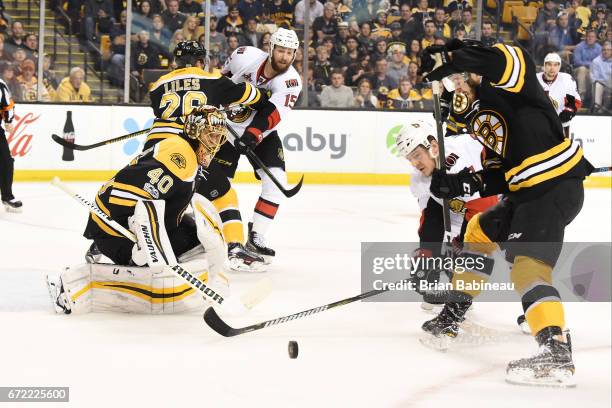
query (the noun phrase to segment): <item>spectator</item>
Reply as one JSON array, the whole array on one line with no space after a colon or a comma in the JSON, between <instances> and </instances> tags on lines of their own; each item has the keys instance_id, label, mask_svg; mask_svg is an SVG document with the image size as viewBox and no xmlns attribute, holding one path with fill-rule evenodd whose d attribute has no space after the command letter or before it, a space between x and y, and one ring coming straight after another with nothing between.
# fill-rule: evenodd
<instances>
[{"instance_id":1,"label":"spectator","mask_svg":"<svg viewBox=\"0 0 612 408\"><path fill-rule=\"evenodd\" d=\"M567 9L571 17L570 22L570 26L578 28L579 33L584 33L588 27L591 17L591 10L587 7L582 4L582 0L571 0L571 8ZM572 25L572 19L575 22Z\"/></svg>"},{"instance_id":2,"label":"spectator","mask_svg":"<svg viewBox=\"0 0 612 408\"><path fill-rule=\"evenodd\" d=\"M316 58L313 65L313 77L316 82L322 85L327 85L331 84L332 67L329 61L329 53L327 48L323 46L318 46L316 49Z\"/></svg>"},{"instance_id":3,"label":"spectator","mask_svg":"<svg viewBox=\"0 0 612 408\"><path fill-rule=\"evenodd\" d=\"M392 89L398 86L398 83L388 76L387 72L388 68L388 64L385 58L376 61L375 63L374 74L371 79L372 84L374 89L379 89L382 87L386 88L387 90Z\"/></svg>"},{"instance_id":4,"label":"spectator","mask_svg":"<svg viewBox=\"0 0 612 408\"><path fill-rule=\"evenodd\" d=\"M313 69L309 65L307 75L307 79L305 89L303 89L297 101L296 105L301 107L302 101L305 90L308 94L308 107L320 107L320 98L319 94L321 90L321 86L314 81L313 74Z\"/></svg>"},{"instance_id":5,"label":"spectator","mask_svg":"<svg viewBox=\"0 0 612 408\"><path fill-rule=\"evenodd\" d=\"M328 108L346 108L354 106L354 99L352 90L347 86L344 85L344 75L341 70L337 70L332 73L331 85L324 88L323 89L320 96L321 106Z\"/></svg>"},{"instance_id":6,"label":"spectator","mask_svg":"<svg viewBox=\"0 0 612 408\"><path fill-rule=\"evenodd\" d=\"M172 33L166 28L164 24L163 19L160 14L154 14L152 18L150 36L150 41L156 44L162 48L169 49L170 42L172 37ZM212 35L211 40L212 42Z\"/></svg>"},{"instance_id":7,"label":"spectator","mask_svg":"<svg viewBox=\"0 0 612 408\"><path fill-rule=\"evenodd\" d=\"M261 1L249 0L240 0L237 7L238 7L239 13L243 21L246 21L250 19L255 19L256 21L258 17L262 12L262 8Z\"/></svg>"},{"instance_id":8,"label":"spectator","mask_svg":"<svg viewBox=\"0 0 612 408\"><path fill-rule=\"evenodd\" d=\"M0 37L0 61L4 62L7 61L12 61L13 59L12 53L8 51L8 46L5 45L5 41L3 36L1 34Z\"/></svg>"},{"instance_id":9,"label":"spectator","mask_svg":"<svg viewBox=\"0 0 612 408\"><path fill-rule=\"evenodd\" d=\"M422 21L419 21L413 17L409 4L405 3L400 6L400 18L398 21L402 26L402 38L405 44L409 44L415 39L417 39L422 36L423 32L423 26Z\"/></svg>"},{"instance_id":10,"label":"spectator","mask_svg":"<svg viewBox=\"0 0 612 408\"><path fill-rule=\"evenodd\" d=\"M374 50L371 54L372 58L372 60L377 61L377 60L386 58L387 54L387 43L385 39L380 39L376 41Z\"/></svg>"},{"instance_id":11,"label":"spectator","mask_svg":"<svg viewBox=\"0 0 612 408\"><path fill-rule=\"evenodd\" d=\"M310 8L309 11L309 19L308 26L313 25L312 24L316 18L322 16L324 7L321 3L316 0L308 0ZM295 5L294 14L294 20L296 28L303 28L304 26L305 5L304 2L306 0L301 0Z\"/></svg>"},{"instance_id":12,"label":"spectator","mask_svg":"<svg viewBox=\"0 0 612 408\"><path fill-rule=\"evenodd\" d=\"M228 8L224 0L211 0L210 11L211 9L211 14L215 16L218 20L228 15ZM206 1L202 1L201 5L202 7L202 12L205 12L206 6Z\"/></svg>"},{"instance_id":13,"label":"spectator","mask_svg":"<svg viewBox=\"0 0 612 408\"><path fill-rule=\"evenodd\" d=\"M70 70L69 76L62 79L56 93L55 101L60 102L69 102L73 103L88 102L92 102L90 87L84 81L84 72L82 68L78 67L75 67Z\"/></svg>"},{"instance_id":14,"label":"spectator","mask_svg":"<svg viewBox=\"0 0 612 408\"><path fill-rule=\"evenodd\" d=\"M486 46L493 46L494 44L503 42L503 40L495 37L492 24L489 22L482 22L481 42Z\"/></svg>"},{"instance_id":15,"label":"spectator","mask_svg":"<svg viewBox=\"0 0 612 408\"><path fill-rule=\"evenodd\" d=\"M179 11L184 14L186 15L193 16L198 16L198 14L202 12L202 5L197 2L193 0L180 0L179 7Z\"/></svg>"},{"instance_id":16,"label":"spectator","mask_svg":"<svg viewBox=\"0 0 612 408\"><path fill-rule=\"evenodd\" d=\"M608 27L608 23L606 17L606 10L605 5L599 5L596 9L596 13L595 17L591 23L589 24L589 28L595 31L597 36L598 40L603 41L605 40Z\"/></svg>"},{"instance_id":17,"label":"spectator","mask_svg":"<svg viewBox=\"0 0 612 408\"><path fill-rule=\"evenodd\" d=\"M150 0L143 0L140 4L139 9L133 13L132 26L132 30L136 32L143 30L151 31L152 27L152 19L154 14L152 10Z\"/></svg>"},{"instance_id":18,"label":"spectator","mask_svg":"<svg viewBox=\"0 0 612 408\"><path fill-rule=\"evenodd\" d=\"M591 66L591 77L594 84L594 100L593 111L597 111L604 110L609 112L612 107L610 104L612 85L612 42L606 41L603 46L601 54L592 61ZM608 103L604 103L607 99Z\"/></svg>"},{"instance_id":19,"label":"spectator","mask_svg":"<svg viewBox=\"0 0 612 408\"><path fill-rule=\"evenodd\" d=\"M114 25L110 32L111 46L111 50L112 54L109 69L109 80L115 85L122 86L124 81L125 48L126 42L126 33L127 13L125 10L120 13L120 22Z\"/></svg>"},{"instance_id":20,"label":"spectator","mask_svg":"<svg viewBox=\"0 0 612 408\"><path fill-rule=\"evenodd\" d=\"M387 25L387 19L388 15L385 9L379 9L376 13L376 18L373 22L372 33L372 37L376 39L382 38L387 39L391 37L391 31Z\"/></svg>"},{"instance_id":21,"label":"spectator","mask_svg":"<svg viewBox=\"0 0 612 408\"><path fill-rule=\"evenodd\" d=\"M390 91L387 96L387 108L391 109L406 110L418 109L422 109L423 105L421 101L421 97L418 91L412 89L412 82L406 77L402 77L398 87Z\"/></svg>"},{"instance_id":22,"label":"spectator","mask_svg":"<svg viewBox=\"0 0 612 408\"><path fill-rule=\"evenodd\" d=\"M371 35L371 28L370 23L365 22L360 25L359 35L356 35L362 49L364 49L367 53L371 53L374 49L375 45L375 41ZM386 42L385 45L386 48Z\"/></svg>"},{"instance_id":23,"label":"spectator","mask_svg":"<svg viewBox=\"0 0 612 408\"><path fill-rule=\"evenodd\" d=\"M359 43L356 37L352 36L347 38L346 45L347 49L346 53L338 57L332 62L335 67L341 67L344 69L353 63L357 62L361 56L361 54L359 51Z\"/></svg>"},{"instance_id":24,"label":"spectator","mask_svg":"<svg viewBox=\"0 0 612 408\"><path fill-rule=\"evenodd\" d=\"M324 38L335 38L338 31L337 23L336 18L336 8L334 4L330 2L324 4L323 15L314 19L312 26L312 31L314 32L316 43L321 44ZM348 32L348 24L347 26L347 34Z\"/></svg>"},{"instance_id":25,"label":"spectator","mask_svg":"<svg viewBox=\"0 0 612 408\"><path fill-rule=\"evenodd\" d=\"M23 100L29 102L33 102L37 101L37 94L38 92L37 87L38 81L35 75L35 66L33 61L26 59L21 64L20 68L21 74L17 77L17 81L20 83L23 97ZM50 101L50 97L45 87L42 87L41 97L41 101L47 102Z\"/></svg>"},{"instance_id":26,"label":"spectator","mask_svg":"<svg viewBox=\"0 0 612 408\"><path fill-rule=\"evenodd\" d=\"M544 0L544 7L540 8L536 18L535 25L535 32L548 32L554 26L556 18L559 12L559 9L553 0Z\"/></svg>"},{"instance_id":27,"label":"spectator","mask_svg":"<svg viewBox=\"0 0 612 408\"><path fill-rule=\"evenodd\" d=\"M277 25L276 25L274 20L271 18L269 10L266 8L264 8L261 15L258 17L257 24L257 32L261 33L268 32L274 32L279 29Z\"/></svg>"},{"instance_id":28,"label":"spectator","mask_svg":"<svg viewBox=\"0 0 612 408\"><path fill-rule=\"evenodd\" d=\"M447 39L450 39L452 34L450 26L446 22L446 13L443 7L436 8L433 21L436 28L436 32Z\"/></svg>"},{"instance_id":29,"label":"spectator","mask_svg":"<svg viewBox=\"0 0 612 408\"><path fill-rule=\"evenodd\" d=\"M573 58L574 74L581 99L585 101L590 88L591 79L590 76L590 69L592 61L599 55L601 54L601 46L595 41L597 40L595 31L589 30L586 34L585 39L578 44L574 49Z\"/></svg>"},{"instance_id":30,"label":"spectator","mask_svg":"<svg viewBox=\"0 0 612 408\"><path fill-rule=\"evenodd\" d=\"M450 18L447 22L451 30L451 32L455 32L458 26L462 24L462 9L459 9L458 2L454 1L448 4L448 12Z\"/></svg>"},{"instance_id":31,"label":"spectator","mask_svg":"<svg viewBox=\"0 0 612 408\"><path fill-rule=\"evenodd\" d=\"M578 37L575 29L569 27L569 18L568 14L564 12L560 12L555 25L552 29L549 36L549 41L552 47L552 52L557 52L566 63L569 63L569 58L576 45L578 42Z\"/></svg>"},{"instance_id":32,"label":"spectator","mask_svg":"<svg viewBox=\"0 0 612 408\"><path fill-rule=\"evenodd\" d=\"M463 25L458 25L460 26L457 26L453 34L453 38L462 41L466 39L466 31ZM439 37L439 34L436 33L436 39L435 43L437 46L437 39L442 37ZM444 43L440 44L443 45L443 44Z\"/></svg>"},{"instance_id":33,"label":"spectator","mask_svg":"<svg viewBox=\"0 0 612 408\"><path fill-rule=\"evenodd\" d=\"M25 33L23 25L20 21L14 20L11 25L11 35L6 39L6 43L15 47L20 47L24 44L25 38Z\"/></svg>"},{"instance_id":34,"label":"spectator","mask_svg":"<svg viewBox=\"0 0 612 408\"><path fill-rule=\"evenodd\" d=\"M373 74L373 70L370 63L371 57L366 53L359 61L349 66L344 77L348 80L346 82L348 86L356 86L362 78L370 78Z\"/></svg>"},{"instance_id":35,"label":"spectator","mask_svg":"<svg viewBox=\"0 0 612 408\"><path fill-rule=\"evenodd\" d=\"M25 37L23 48L24 48L26 52L27 58L37 62L38 56L38 36L33 33L27 33Z\"/></svg>"},{"instance_id":36,"label":"spectator","mask_svg":"<svg viewBox=\"0 0 612 408\"><path fill-rule=\"evenodd\" d=\"M429 46L434 44L435 38L436 28L434 22L431 20L426 20L424 24L424 34L421 40L421 49L424 50Z\"/></svg>"},{"instance_id":37,"label":"spectator","mask_svg":"<svg viewBox=\"0 0 612 408\"><path fill-rule=\"evenodd\" d=\"M97 39L96 26L100 33L109 33L115 23L113 0L85 0L84 5L84 19L85 37L87 41L93 42Z\"/></svg>"},{"instance_id":38,"label":"spectator","mask_svg":"<svg viewBox=\"0 0 612 408\"><path fill-rule=\"evenodd\" d=\"M171 60L172 56L167 49L161 49L155 44L150 42L149 32L143 30L137 34L137 41L133 48L131 55L130 68L132 76L137 80L130 83L131 93L136 101L140 101L144 95L144 90L145 84L143 71L146 69L161 69L161 59Z\"/></svg>"},{"instance_id":39,"label":"spectator","mask_svg":"<svg viewBox=\"0 0 612 408\"><path fill-rule=\"evenodd\" d=\"M388 40L390 44L400 44L404 46L405 49L406 45L406 44L401 34L402 34L402 30L401 25L399 22L395 21L389 25L389 29L391 30L391 35Z\"/></svg>"},{"instance_id":40,"label":"spectator","mask_svg":"<svg viewBox=\"0 0 612 408\"><path fill-rule=\"evenodd\" d=\"M332 51L332 55L334 58L344 54L347 50L346 43L350 35L347 22L338 22L338 34L335 36ZM358 37L359 47L363 50L367 50L367 48L362 46L362 44Z\"/></svg>"},{"instance_id":41,"label":"spectator","mask_svg":"<svg viewBox=\"0 0 612 408\"><path fill-rule=\"evenodd\" d=\"M51 55L45 54L43 58L43 84L47 90L51 99L51 100L55 100L56 90L58 86L58 82L56 78L54 73L50 70L52 63Z\"/></svg>"},{"instance_id":42,"label":"spectator","mask_svg":"<svg viewBox=\"0 0 612 408\"><path fill-rule=\"evenodd\" d=\"M173 54L174 50L178 44L179 43L186 40L185 39L185 38L182 30L176 30L173 35L170 41L169 51Z\"/></svg>"},{"instance_id":43,"label":"spectator","mask_svg":"<svg viewBox=\"0 0 612 408\"><path fill-rule=\"evenodd\" d=\"M0 73L3 79L9 88L14 100L18 102L23 101L23 96L22 89L20 84L17 80L17 69L13 63L3 61L0 67Z\"/></svg>"},{"instance_id":44,"label":"spectator","mask_svg":"<svg viewBox=\"0 0 612 408\"><path fill-rule=\"evenodd\" d=\"M27 55L24 49L24 48L19 47L21 48L16 48L13 53L13 60L15 63L15 67L20 68L23 61L27 60Z\"/></svg>"},{"instance_id":45,"label":"spectator","mask_svg":"<svg viewBox=\"0 0 612 408\"><path fill-rule=\"evenodd\" d=\"M257 20L252 18L251 18L246 21L246 25L244 28L242 33L238 35L239 41L241 46L252 46L257 47L261 34L257 32Z\"/></svg>"},{"instance_id":46,"label":"spectator","mask_svg":"<svg viewBox=\"0 0 612 408\"><path fill-rule=\"evenodd\" d=\"M407 56L409 60L409 61L413 62L419 66L420 66L421 44L417 39L413 39L410 44L410 45Z\"/></svg>"},{"instance_id":47,"label":"spectator","mask_svg":"<svg viewBox=\"0 0 612 408\"><path fill-rule=\"evenodd\" d=\"M271 18L278 27L290 28L293 16L293 11L291 6L288 0L272 0L268 5L268 7Z\"/></svg>"},{"instance_id":48,"label":"spectator","mask_svg":"<svg viewBox=\"0 0 612 408\"><path fill-rule=\"evenodd\" d=\"M229 9L229 14L220 20L216 30L223 33L228 38L230 33L237 34L241 33L243 29L243 21L236 6L231 6Z\"/></svg>"},{"instance_id":49,"label":"spectator","mask_svg":"<svg viewBox=\"0 0 612 408\"><path fill-rule=\"evenodd\" d=\"M271 34L268 32L264 32L260 38L258 46L261 50L267 53L270 53L270 42Z\"/></svg>"},{"instance_id":50,"label":"spectator","mask_svg":"<svg viewBox=\"0 0 612 408\"><path fill-rule=\"evenodd\" d=\"M209 43L210 51L219 55L225 54L227 47L227 40L225 35L221 32L217 31L217 17L211 14L210 21L210 32Z\"/></svg>"},{"instance_id":51,"label":"spectator","mask_svg":"<svg viewBox=\"0 0 612 408\"><path fill-rule=\"evenodd\" d=\"M429 9L428 0L418 0L417 7L412 9L412 14L414 18L418 21L423 23L423 22L432 18L434 13L434 9L430 8Z\"/></svg>"},{"instance_id":52,"label":"spectator","mask_svg":"<svg viewBox=\"0 0 612 408\"><path fill-rule=\"evenodd\" d=\"M372 90L372 85L368 78L362 78L359 82L357 87L356 94L354 98L354 106L360 108L373 108L373 109L378 107L378 99L373 95Z\"/></svg>"},{"instance_id":53,"label":"spectator","mask_svg":"<svg viewBox=\"0 0 612 408\"><path fill-rule=\"evenodd\" d=\"M399 79L407 75L408 64L404 62L405 54L405 48L403 45L395 44L389 47L390 63L388 67L387 74L395 83L399 83Z\"/></svg>"},{"instance_id":54,"label":"spectator","mask_svg":"<svg viewBox=\"0 0 612 408\"><path fill-rule=\"evenodd\" d=\"M142 12L142 3L146 2L149 3L150 10L149 13L149 19L155 14L159 14L166 9L165 1L159 0L133 0L132 4L132 8L134 12ZM79 1L81 0L77 0L77 2Z\"/></svg>"},{"instance_id":55,"label":"spectator","mask_svg":"<svg viewBox=\"0 0 612 408\"><path fill-rule=\"evenodd\" d=\"M223 64L225 63L226 59L230 57L235 50L239 47L239 40L236 34L230 34L227 38L227 45L226 54L220 56L221 60L220 62Z\"/></svg>"},{"instance_id":56,"label":"spectator","mask_svg":"<svg viewBox=\"0 0 612 408\"><path fill-rule=\"evenodd\" d=\"M476 39L476 31L474 28L472 12L472 10L469 6L468 8L465 8L462 12L462 24L464 28L466 33L466 37L470 39Z\"/></svg>"},{"instance_id":57,"label":"spectator","mask_svg":"<svg viewBox=\"0 0 612 408\"><path fill-rule=\"evenodd\" d=\"M169 31L173 33L180 29L184 26L187 16L180 12L179 11L179 4L178 0L167 0L167 9L162 12L161 15L165 26Z\"/></svg>"},{"instance_id":58,"label":"spectator","mask_svg":"<svg viewBox=\"0 0 612 408\"><path fill-rule=\"evenodd\" d=\"M204 28L198 24L199 20L197 17L189 15L187 16L182 28L183 36L185 40L193 41L197 41L200 35L204 33Z\"/></svg>"}]
</instances>

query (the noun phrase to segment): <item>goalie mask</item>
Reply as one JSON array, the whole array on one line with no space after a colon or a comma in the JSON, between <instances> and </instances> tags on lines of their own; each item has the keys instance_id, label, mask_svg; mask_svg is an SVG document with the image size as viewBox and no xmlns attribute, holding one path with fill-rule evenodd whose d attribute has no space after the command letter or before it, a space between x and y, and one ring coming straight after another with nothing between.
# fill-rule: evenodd
<instances>
[{"instance_id":1,"label":"goalie mask","mask_svg":"<svg viewBox=\"0 0 612 408\"><path fill-rule=\"evenodd\" d=\"M184 129L185 134L188 138L199 141L198 147L195 150L197 156L198 162L201 166L207 167L216 153L227 139L227 118L225 113L212 106L204 105L193 110L186 118Z\"/></svg>"}]
</instances>

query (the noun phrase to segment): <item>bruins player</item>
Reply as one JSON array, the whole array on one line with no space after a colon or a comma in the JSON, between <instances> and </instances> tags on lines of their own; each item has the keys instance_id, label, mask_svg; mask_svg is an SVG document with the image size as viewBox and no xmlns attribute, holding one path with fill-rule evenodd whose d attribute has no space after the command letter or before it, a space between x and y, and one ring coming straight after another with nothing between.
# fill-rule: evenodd
<instances>
[{"instance_id":1,"label":"bruins player","mask_svg":"<svg viewBox=\"0 0 612 408\"><path fill-rule=\"evenodd\" d=\"M239 105L247 106L257 110L265 110L271 105L266 95L261 93L257 87L248 82L235 83L228 78L219 74L212 74L203 70L207 55L206 51L197 41L183 41L177 45L174 53L177 69L159 78L150 88L151 106L156 117L146 141L144 149L151 147L159 141L171 137L182 134L184 118L196 107L204 105L220 106ZM247 265L253 268L263 268L264 260L244 247L242 243L234 244L230 239L229 252L231 264ZM205 184L210 184L218 170L211 168Z\"/></svg>"},{"instance_id":2,"label":"bruins player","mask_svg":"<svg viewBox=\"0 0 612 408\"><path fill-rule=\"evenodd\" d=\"M222 276L226 252L214 207L202 197L194 197L194 185L201 176L200 167L207 167L227 136L226 115L212 106L200 106L186 118L185 138L177 135L166 138L144 151L121 170L99 190L95 198L96 206L111 219L128 228L136 238L136 244L94 214L90 214L84 236L93 240L100 253L110 259L111 265L95 262L68 268L60 277L48 277L48 285L57 311L66 313L96 311L148 312L157 313L177 312L203 306L202 299L178 277L165 271L163 266L181 263L202 281L209 282L212 274ZM194 217L183 217L185 210L191 202L195 206Z\"/></svg>"},{"instance_id":3,"label":"bruins player","mask_svg":"<svg viewBox=\"0 0 612 408\"><path fill-rule=\"evenodd\" d=\"M469 125L472 118L478 109L478 100L473 89L466 82L466 73L452 74L444 83L445 87L440 99L441 106L441 110L443 121L446 121L446 129L445 136L464 134L470 133ZM447 89L447 84L451 86Z\"/></svg>"},{"instance_id":4,"label":"bruins player","mask_svg":"<svg viewBox=\"0 0 612 408\"><path fill-rule=\"evenodd\" d=\"M583 180L592 170L578 143L564 137L561 120L537 80L534 61L520 47L497 44L491 47L479 45L467 46L459 40L426 48L423 58L427 80L440 80L452 73L469 72L468 82L476 88L480 106L471 123L474 135L485 147L487 156L497 159L488 163L482 171L451 174L435 171L432 177L431 192L439 198L450 198L477 191L483 196L505 193L499 204L472 218L468 224L465 236L466 250L489 256L499 245L506 250L506 259L513 264L511 278L521 297L526 319L540 348L535 356L510 362L507 368L507 381L515 383L557 386L572 386L574 369L569 334L564 332L565 318L559 293L552 284L552 271L561 250L565 226L569 224L580 211L583 200ZM478 291L453 291L453 301L448 301L438 317L423 324L423 330L433 335L455 337L458 333L458 326ZM483 278L474 272L454 276L453 281L462 280L467 283L482 282Z\"/></svg>"}]
</instances>

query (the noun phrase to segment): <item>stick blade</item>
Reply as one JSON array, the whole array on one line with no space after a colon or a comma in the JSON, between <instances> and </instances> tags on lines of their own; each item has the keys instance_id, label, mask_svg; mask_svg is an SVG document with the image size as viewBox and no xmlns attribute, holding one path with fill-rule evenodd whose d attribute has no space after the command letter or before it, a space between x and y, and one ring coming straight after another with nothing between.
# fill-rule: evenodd
<instances>
[{"instance_id":1,"label":"stick blade","mask_svg":"<svg viewBox=\"0 0 612 408\"><path fill-rule=\"evenodd\" d=\"M219 334L225 337L232 337L239 334L237 330L231 327L224 322L219 316L213 307L211 305L204 313L203 317L206 324L213 330Z\"/></svg>"},{"instance_id":2,"label":"stick blade","mask_svg":"<svg viewBox=\"0 0 612 408\"><path fill-rule=\"evenodd\" d=\"M304 180L304 176L303 174L298 184L291 189L286 191L283 191L284 195L289 198L292 197L298 193L302 187L302 185Z\"/></svg>"}]
</instances>

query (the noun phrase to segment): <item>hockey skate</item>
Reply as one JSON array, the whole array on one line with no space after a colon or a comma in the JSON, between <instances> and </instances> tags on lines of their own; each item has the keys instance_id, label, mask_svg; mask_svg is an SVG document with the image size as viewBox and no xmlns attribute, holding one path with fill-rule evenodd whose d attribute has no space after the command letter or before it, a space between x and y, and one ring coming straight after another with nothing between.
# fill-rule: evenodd
<instances>
[{"instance_id":1,"label":"hockey skate","mask_svg":"<svg viewBox=\"0 0 612 408\"><path fill-rule=\"evenodd\" d=\"M575 369L572 358L571 339L568 331L562 332L559 327L548 327L541 330L536 336L536 340L539 345L539 350L533 357L512 361L508 364L506 374L506 381L513 384L555 387L573 387L576 385L573 377Z\"/></svg>"},{"instance_id":2,"label":"hockey skate","mask_svg":"<svg viewBox=\"0 0 612 408\"><path fill-rule=\"evenodd\" d=\"M20 213L22 212L23 206L22 202L13 198L14 199L7 200L3 200L2 202L7 212Z\"/></svg>"},{"instance_id":3,"label":"hockey skate","mask_svg":"<svg viewBox=\"0 0 612 408\"><path fill-rule=\"evenodd\" d=\"M91 244L85 255L85 259L86 263L91 264L100 263L101 259L102 259L103 255L97 246L95 242Z\"/></svg>"},{"instance_id":4,"label":"hockey skate","mask_svg":"<svg viewBox=\"0 0 612 408\"><path fill-rule=\"evenodd\" d=\"M266 268L265 262L263 258L247 249L240 243L228 243L228 261L230 269L234 271L245 272L265 272Z\"/></svg>"},{"instance_id":5,"label":"hockey skate","mask_svg":"<svg viewBox=\"0 0 612 408\"><path fill-rule=\"evenodd\" d=\"M60 276L55 276L47 275L46 280L49 293L55 312L59 314L71 314L71 309L69 301L63 287Z\"/></svg>"},{"instance_id":6,"label":"hockey skate","mask_svg":"<svg viewBox=\"0 0 612 408\"><path fill-rule=\"evenodd\" d=\"M252 229L254 223L250 222L248 224L248 240L245 248L263 258L266 265L270 264L275 255L275 250L272 249L266 246L265 242L262 236L260 235Z\"/></svg>"}]
</instances>

